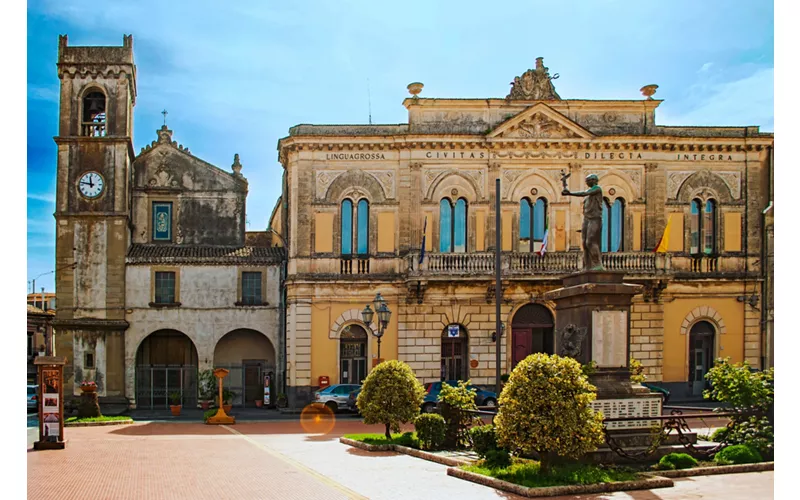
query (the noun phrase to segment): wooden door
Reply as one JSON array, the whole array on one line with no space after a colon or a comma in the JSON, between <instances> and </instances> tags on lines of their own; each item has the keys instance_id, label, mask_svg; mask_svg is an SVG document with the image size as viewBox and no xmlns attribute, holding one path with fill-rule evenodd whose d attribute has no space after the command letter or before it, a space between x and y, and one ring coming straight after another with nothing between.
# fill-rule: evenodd
<instances>
[{"instance_id":1,"label":"wooden door","mask_svg":"<svg viewBox=\"0 0 800 500\"><path fill-rule=\"evenodd\" d=\"M532 329L528 328L514 328L512 331L512 344L513 348L512 369L521 361L531 354L533 351L533 346Z\"/></svg>"}]
</instances>

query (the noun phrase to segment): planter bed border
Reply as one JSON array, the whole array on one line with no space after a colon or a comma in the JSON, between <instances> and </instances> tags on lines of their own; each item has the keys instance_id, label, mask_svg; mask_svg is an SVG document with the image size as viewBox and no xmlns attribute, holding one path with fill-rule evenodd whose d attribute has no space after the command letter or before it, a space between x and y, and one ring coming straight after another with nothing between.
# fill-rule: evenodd
<instances>
[{"instance_id":1,"label":"planter bed border","mask_svg":"<svg viewBox=\"0 0 800 500\"><path fill-rule=\"evenodd\" d=\"M675 478L709 475L770 471L774 470L774 461L749 464L727 465L704 467L698 467L686 469L642 472L645 474L662 477Z\"/></svg>"},{"instance_id":2,"label":"planter bed border","mask_svg":"<svg viewBox=\"0 0 800 500\"><path fill-rule=\"evenodd\" d=\"M88 422L65 422L63 427L84 427L101 426L118 425L133 424L135 420L129 419L131 420L114 420L110 421Z\"/></svg>"},{"instance_id":3,"label":"planter bed border","mask_svg":"<svg viewBox=\"0 0 800 500\"><path fill-rule=\"evenodd\" d=\"M669 478L646 474L644 478L638 480L603 483L598 483L583 485L570 485L539 487L527 487L495 478L457 468L450 467L446 470L448 475L500 490L506 491L527 497L543 497L623 491L655 489L654 488L672 487L675 483Z\"/></svg>"},{"instance_id":4,"label":"planter bed border","mask_svg":"<svg viewBox=\"0 0 800 500\"><path fill-rule=\"evenodd\" d=\"M348 445L371 452L384 451L393 451L452 467L457 467L463 465L471 465L471 461L442 456L437 454L424 451L413 448L395 444L388 444L374 445L354 440L348 438L340 437L340 443Z\"/></svg>"}]
</instances>

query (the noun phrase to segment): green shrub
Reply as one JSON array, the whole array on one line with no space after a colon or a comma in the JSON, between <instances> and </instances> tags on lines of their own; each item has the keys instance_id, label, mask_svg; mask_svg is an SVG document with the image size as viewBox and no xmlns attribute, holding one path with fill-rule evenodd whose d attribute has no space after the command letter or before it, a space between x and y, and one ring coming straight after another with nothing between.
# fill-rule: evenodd
<instances>
[{"instance_id":1,"label":"green shrub","mask_svg":"<svg viewBox=\"0 0 800 500\"><path fill-rule=\"evenodd\" d=\"M728 429L726 428L717 428L710 436L710 440L713 442L722 442L725 438L726 434L728 433Z\"/></svg>"},{"instance_id":2,"label":"green shrub","mask_svg":"<svg viewBox=\"0 0 800 500\"><path fill-rule=\"evenodd\" d=\"M509 467L511 464L511 457L508 451L504 449L491 449L487 451L485 458L485 463L489 468L496 469Z\"/></svg>"},{"instance_id":3,"label":"green shrub","mask_svg":"<svg viewBox=\"0 0 800 500\"><path fill-rule=\"evenodd\" d=\"M198 389L200 400L213 400L216 394L217 384L217 380L211 369L199 371L198 382Z\"/></svg>"},{"instance_id":4,"label":"green shrub","mask_svg":"<svg viewBox=\"0 0 800 500\"><path fill-rule=\"evenodd\" d=\"M647 377L644 373L644 368L641 362L632 357L631 356L629 364L630 377L631 383L639 384L644 383Z\"/></svg>"},{"instance_id":5,"label":"green shrub","mask_svg":"<svg viewBox=\"0 0 800 500\"><path fill-rule=\"evenodd\" d=\"M420 415L415 419L414 423L417 435L422 449L433 450L441 448L444 443L446 423L442 416L434 413Z\"/></svg>"},{"instance_id":6,"label":"green shrub","mask_svg":"<svg viewBox=\"0 0 800 500\"><path fill-rule=\"evenodd\" d=\"M457 388L443 382L438 398L441 414L446 423L445 439L444 446L448 448L465 447L469 445L467 432L474 418L473 414L465 412L464 410L478 410L475 403L476 391L467 388L471 381L464 382L459 380Z\"/></svg>"},{"instance_id":7,"label":"green shrub","mask_svg":"<svg viewBox=\"0 0 800 500\"><path fill-rule=\"evenodd\" d=\"M690 455L685 453L671 453L662 457L659 461L659 469L665 470L682 469L692 468L698 464L697 460Z\"/></svg>"},{"instance_id":8,"label":"green shrub","mask_svg":"<svg viewBox=\"0 0 800 500\"><path fill-rule=\"evenodd\" d=\"M203 419L204 424L208 419L209 418L213 416L217 413L218 409L209 409L204 412Z\"/></svg>"},{"instance_id":9,"label":"green shrub","mask_svg":"<svg viewBox=\"0 0 800 500\"><path fill-rule=\"evenodd\" d=\"M406 423L414 420L419 414L419 410L424 398L425 391L422 385L417 379L411 369L406 363L396 360L389 360L380 363L370 372L362 385L362 389L357 398L357 406L366 424L385 424L385 438L391 439L390 431L399 432L401 423Z\"/></svg>"},{"instance_id":10,"label":"green shrub","mask_svg":"<svg viewBox=\"0 0 800 500\"><path fill-rule=\"evenodd\" d=\"M414 448L420 448L420 441L417 436L414 435L414 433L409 431L404 433L399 437L394 439L392 443L404 446Z\"/></svg>"},{"instance_id":11,"label":"green shrub","mask_svg":"<svg viewBox=\"0 0 800 500\"><path fill-rule=\"evenodd\" d=\"M729 465L755 463L763 461L763 458L757 449L751 446L743 444L727 446L715 455L714 460L718 465Z\"/></svg>"},{"instance_id":12,"label":"green shrub","mask_svg":"<svg viewBox=\"0 0 800 500\"><path fill-rule=\"evenodd\" d=\"M488 452L492 450L498 449L495 429L494 425L490 424L488 425L478 426L471 428L469 432L472 443L473 450L482 458L486 458Z\"/></svg>"},{"instance_id":13,"label":"green shrub","mask_svg":"<svg viewBox=\"0 0 800 500\"><path fill-rule=\"evenodd\" d=\"M499 411L495 421L498 445L509 450L524 454L537 453L541 460L542 473L549 473L551 465L557 457L577 458L597 448L604 440L602 423L603 415L591 409L590 404L596 397L596 389L582 372L580 363L571 358L539 353L527 357L516 366L499 398Z\"/></svg>"}]
</instances>

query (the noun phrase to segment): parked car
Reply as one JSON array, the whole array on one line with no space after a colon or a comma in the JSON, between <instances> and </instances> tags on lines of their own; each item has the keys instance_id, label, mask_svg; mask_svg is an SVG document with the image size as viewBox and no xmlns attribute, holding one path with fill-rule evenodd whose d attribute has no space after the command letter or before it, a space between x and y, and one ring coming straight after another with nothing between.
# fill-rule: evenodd
<instances>
[{"instance_id":1,"label":"parked car","mask_svg":"<svg viewBox=\"0 0 800 500\"><path fill-rule=\"evenodd\" d=\"M662 405L667 405L670 395L670 391L662 387L649 383L643 382L641 385L649 389L650 391L658 393L662 398Z\"/></svg>"},{"instance_id":2,"label":"parked car","mask_svg":"<svg viewBox=\"0 0 800 500\"><path fill-rule=\"evenodd\" d=\"M351 411L356 413L360 413L357 406L357 398L361 390L360 386L357 390L351 392L348 398L347 408Z\"/></svg>"},{"instance_id":3,"label":"parked car","mask_svg":"<svg viewBox=\"0 0 800 500\"><path fill-rule=\"evenodd\" d=\"M422 409L422 413L432 413L435 409L437 405L439 396L443 382L435 382L424 385L427 392L423 402ZM477 406L497 407L497 396L495 392L487 391L473 385L467 387L476 391L475 402ZM458 386L458 381L445 381L449 385L454 387Z\"/></svg>"},{"instance_id":4,"label":"parked car","mask_svg":"<svg viewBox=\"0 0 800 500\"><path fill-rule=\"evenodd\" d=\"M351 392L361 387L359 385L351 384L335 384L320 390L314 392L314 403L323 404L328 407L331 411L335 413L341 408L347 408L348 404L348 398Z\"/></svg>"},{"instance_id":5,"label":"parked car","mask_svg":"<svg viewBox=\"0 0 800 500\"><path fill-rule=\"evenodd\" d=\"M27 385L27 406L28 410L36 410L38 407L37 402L38 404L38 385Z\"/></svg>"}]
</instances>

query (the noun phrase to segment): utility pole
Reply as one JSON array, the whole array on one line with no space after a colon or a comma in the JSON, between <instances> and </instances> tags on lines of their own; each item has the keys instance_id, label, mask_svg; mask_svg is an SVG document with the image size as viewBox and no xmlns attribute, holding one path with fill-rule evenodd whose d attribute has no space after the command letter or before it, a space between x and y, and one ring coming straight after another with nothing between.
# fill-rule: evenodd
<instances>
[{"instance_id":1,"label":"utility pole","mask_svg":"<svg viewBox=\"0 0 800 500\"><path fill-rule=\"evenodd\" d=\"M496 178L495 201L495 226L496 230L495 247L495 270L496 334L496 395L499 397L501 390L501 352L502 334L501 307L502 298L501 277L501 231L500 178Z\"/></svg>"}]
</instances>

